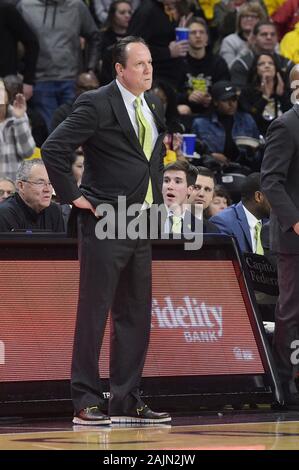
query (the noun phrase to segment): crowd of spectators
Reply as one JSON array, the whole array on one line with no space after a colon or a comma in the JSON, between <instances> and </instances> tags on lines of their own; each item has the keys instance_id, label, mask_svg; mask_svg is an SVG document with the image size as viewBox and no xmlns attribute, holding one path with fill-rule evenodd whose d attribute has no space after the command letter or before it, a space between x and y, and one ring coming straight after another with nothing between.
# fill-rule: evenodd
<instances>
[{"instance_id":1,"label":"crowd of spectators","mask_svg":"<svg viewBox=\"0 0 299 470\"><path fill-rule=\"evenodd\" d=\"M165 112L167 127L165 165L179 161L187 161L199 169L204 168L213 175L213 186L208 205L204 207L206 215L217 217L216 213L230 205L231 197L224 176L232 174L246 176L259 171L263 156L263 146L268 126L276 117L291 107L288 73L295 62L299 62L299 43L296 39L299 23L299 0L229 0L88 0L6 0L0 3L0 43L2 52L0 62L0 203L20 192L25 183L16 179L19 166L25 162L39 159L41 146L50 132L72 112L72 104L81 93L109 83L114 78L111 63L113 45L126 35L142 36L149 45L153 59L154 73L153 92L161 99ZM196 152L193 160L182 153L182 137L184 133L196 133ZM84 153L79 148L70 166L79 185L84 167ZM176 27L187 27L189 32L188 39L176 41ZM47 184L43 189L53 191ZM200 173L199 178L209 178Z\"/></svg>"}]
</instances>

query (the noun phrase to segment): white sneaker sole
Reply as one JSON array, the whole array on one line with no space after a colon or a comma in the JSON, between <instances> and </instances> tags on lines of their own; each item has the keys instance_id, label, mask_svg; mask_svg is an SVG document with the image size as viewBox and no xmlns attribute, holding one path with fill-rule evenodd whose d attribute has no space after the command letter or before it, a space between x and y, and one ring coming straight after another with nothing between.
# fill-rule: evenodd
<instances>
[{"instance_id":1,"label":"white sneaker sole","mask_svg":"<svg viewBox=\"0 0 299 470\"><path fill-rule=\"evenodd\" d=\"M74 417L72 421L74 423L72 424L77 424L87 426L96 426L109 425L111 424L111 420L109 418L101 420L84 420L80 418L76 417Z\"/></svg>"},{"instance_id":2,"label":"white sneaker sole","mask_svg":"<svg viewBox=\"0 0 299 470\"><path fill-rule=\"evenodd\" d=\"M112 416L111 419L112 424L115 423L129 423L150 424L156 424L169 422L171 421L171 417L167 417L159 419L150 419L134 417L126 416Z\"/></svg>"}]
</instances>

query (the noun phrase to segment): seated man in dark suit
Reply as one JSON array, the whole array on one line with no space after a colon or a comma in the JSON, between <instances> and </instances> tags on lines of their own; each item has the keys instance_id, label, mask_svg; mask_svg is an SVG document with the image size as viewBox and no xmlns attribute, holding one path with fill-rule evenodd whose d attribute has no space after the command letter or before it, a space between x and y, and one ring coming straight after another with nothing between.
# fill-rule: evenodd
<instances>
[{"instance_id":1,"label":"seated man in dark suit","mask_svg":"<svg viewBox=\"0 0 299 470\"><path fill-rule=\"evenodd\" d=\"M260 181L260 173L251 173L247 178L241 189L241 202L240 202L229 207L210 219L212 223L216 225L222 233L235 237L242 252L251 252L263 255L264 253L260 236L263 219L269 218L270 207L266 196L261 192Z\"/></svg>"},{"instance_id":2,"label":"seated man in dark suit","mask_svg":"<svg viewBox=\"0 0 299 470\"><path fill-rule=\"evenodd\" d=\"M194 201L189 199L192 193L197 180L198 174L197 168L184 161L177 161L168 165L164 169L162 193L167 212L167 216L164 229L164 233L173 233L180 234L196 232L200 229L205 233L219 233L217 227L203 218L203 205L194 204L192 208L192 213L189 212L190 206ZM196 219L198 214L198 219L202 219L202 226Z\"/></svg>"},{"instance_id":3,"label":"seated man in dark suit","mask_svg":"<svg viewBox=\"0 0 299 470\"><path fill-rule=\"evenodd\" d=\"M64 223L60 206L51 201L53 189L48 177L47 171L42 160L35 159L22 162L17 172L16 183L17 192L12 196L6 199L0 206L0 232L9 232L17 230L39 230L53 232L65 232Z\"/></svg>"},{"instance_id":4,"label":"seated man in dark suit","mask_svg":"<svg viewBox=\"0 0 299 470\"><path fill-rule=\"evenodd\" d=\"M15 193L15 185L13 181L9 178L4 177L0 177L0 203L4 201Z\"/></svg>"}]
</instances>

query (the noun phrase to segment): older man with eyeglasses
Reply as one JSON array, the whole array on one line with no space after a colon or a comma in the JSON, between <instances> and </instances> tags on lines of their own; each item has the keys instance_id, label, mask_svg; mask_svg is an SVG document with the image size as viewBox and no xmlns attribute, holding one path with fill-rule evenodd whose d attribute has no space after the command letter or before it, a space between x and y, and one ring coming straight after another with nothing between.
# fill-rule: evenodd
<instances>
[{"instance_id":1,"label":"older man with eyeglasses","mask_svg":"<svg viewBox=\"0 0 299 470\"><path fill-rule=\"evenodd\" d=\"M15 193L15 185L13 181L9 178L5 177L0 177L0 203L4 201Z\"/></svg>"},{"instance_id":2,"label":"older man with eyeglasses","mask_svg":"<svg viewBox=\"0 0 299 470\"><path fill-rule=\"evenodd\" d=\"M30 160L22 162L18 170L16 180L16 186L17 192L11 197L0 204L0 232L10 232L24 230L58 232L65 232L64 223L60 206L51 201L53 190L52 185L48 177L47 171L42 160Z\"/></svg>"}]
</instances>

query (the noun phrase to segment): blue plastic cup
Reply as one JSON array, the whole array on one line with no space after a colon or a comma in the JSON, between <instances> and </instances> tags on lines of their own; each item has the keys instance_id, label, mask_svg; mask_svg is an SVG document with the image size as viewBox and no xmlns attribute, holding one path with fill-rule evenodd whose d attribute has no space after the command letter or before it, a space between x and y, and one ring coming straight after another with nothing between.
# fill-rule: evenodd
<instances>
[{"instance_id":1,"label":"blue plastic cup","mask_svg":"<svg viewBox=\"0 0 299 470\"><path fill-rule=\"evenodd\" d=\"M193 156L195 151L196 138L196 134L183 134L183 139L182 148L183 154L189 156Z\"/></svg>"},{"instance_id":2,"label":"blue plastic cup","mask_svg":"<svg viewBox=\"0 0 299 470\"><path fill-rule=\"evenodd\" d=\"M189 29L184 27L177 27L175 28L176 34L176 40L177 42L185 40L189 40Z\"/></svg>"}]
</instances>

